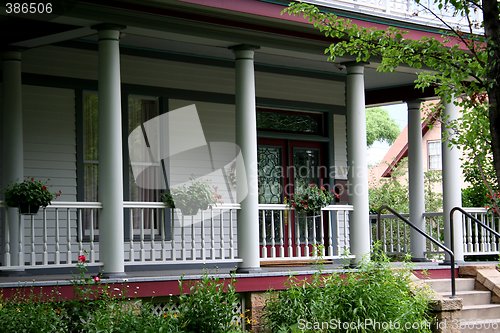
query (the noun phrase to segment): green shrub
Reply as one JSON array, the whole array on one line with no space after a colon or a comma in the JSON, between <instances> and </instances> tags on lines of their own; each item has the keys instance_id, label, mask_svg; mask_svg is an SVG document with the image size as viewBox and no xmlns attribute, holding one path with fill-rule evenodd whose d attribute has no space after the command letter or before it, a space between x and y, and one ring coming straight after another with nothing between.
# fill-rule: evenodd
<instances>
[{"instance_id":1,"label":"green shrub","mask_svg":"<svg viewBox=\"0 0 500 333\"><path fill-rule=\"evenodd\" d=\"M133 332L152 333L156 332L173 333L182 333L177 317L168 315L160 316L154 314L149 303L114 300L107 301L108 302L91 302L96 306L93 310L82 324L79 332L97 333L126 332Z\"/></svg>"},{"instance_id":2,"label":"green shrub","mask_svg":"<svg viewBox=\"0 0 500 333\"><path fill-rule=\"evenodd\" d=\"M265 307L265 323L271 332L416 332L420 333L431 332L430 326L431 322L427 312L429 299L423 291L417 290L412 290L409 277L411 273L409 269L391 270L386 255L375 255L376 259L372 261L364 261L361 265L359 270L344 274L338 273L327 275L315 274L311 281L299 281L295 279L290 279L290 288L278 293L276 297L271 296Z\"/></svg>"},{"instance_id":3,"label":"green shrub","mask_svg":"<svg viewBox=\"0 0 500 333\"><path fill-rule=\"evenodd\" d=\"M38 333L51 332L68 332L67 323L67 317L64 308L60 302L41 301L41 295L36 295L32 292L28 297L17 296L12 299L5 300L0 297L0 332Z\"/></svg>"},{"instance_id":4,"label":"green shrub","mask_svg":"<svg viewBox=\"0 0 500 333\"><path fill-rule=\"evenodd\" d=\"M79 273L73 284L76 298L71 301L58 302L57 293L48 301L42 301L42 296L32 294L27 296L20 295L7 300L0 298L0 333L7 332L24 332L28 333L49 332L113 333L118 332L136 332L151 333L155 332L172 333L229 333L244 332L238 323L234 319L234 306L239 300L239 295L235 292L234 280L227 284L223 281L204 276L201 281L192 282L189 294L180 294L178 306L178 312L170 312L158 315L152 310L152 303L127 299L125 290L111 289L107 284L102 284L97 280L87 277L86 260L82 254L79 259L78 269Z\"/></svg>"},{"instance_id":5,"label":"green shrub","mask_svg":"<svg viewBox=\"0 0 500 333\"><path fill-rule=\"evenodd\" d=\"M234 306L237 302L239 297L235 290L234 282L226 284L218 279L209 277L205 275L201 280L191 285L189 294L181 294L179 308L179 319L186 332L193 333L216 333L243 332L237 323L233 322L234 312Z\"/></svg>"}]
</instances>

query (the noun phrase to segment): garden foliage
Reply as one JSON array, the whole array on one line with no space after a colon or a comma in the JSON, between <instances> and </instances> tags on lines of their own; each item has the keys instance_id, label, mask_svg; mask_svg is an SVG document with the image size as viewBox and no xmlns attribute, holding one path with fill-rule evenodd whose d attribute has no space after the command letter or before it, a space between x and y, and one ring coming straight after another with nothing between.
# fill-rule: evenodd
<instances>
[{"instance_id":1,"label":"garden foliage","mask_svg":"<svg viewBox=\"0 0 500 333\"><path fill-rule=\"evenodd\" d=\"M347 274L341 273L335 273L328 275L315 274L311 281L305 281L291 278L289 289L281 292L275 297L271 297L265 308L266 327L272 332L383 332L387 331L396 332L416 332L420 333L431 332L431 320L427 311L429 299L426 293L422 290L416 290L411 287L409 269L391 270L386 255L376 254L373 261L363 261L358 271L352 271ZM387 329L389 324L393 325L393 329Z\"/></svg>"}]
</instances>

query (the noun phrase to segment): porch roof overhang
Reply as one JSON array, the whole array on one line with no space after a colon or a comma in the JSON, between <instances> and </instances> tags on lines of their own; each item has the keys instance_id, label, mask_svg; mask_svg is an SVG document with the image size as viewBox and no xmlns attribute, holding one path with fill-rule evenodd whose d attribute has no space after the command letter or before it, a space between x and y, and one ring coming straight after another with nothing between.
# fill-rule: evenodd
<instances>
[{"instance_id":1,"label":"porch roof overhang","mask_svg":"<svg viewBox=\"0 0 500 333\"><path fill-rule=\"evenodd\" d=\"M345 80L346 70L342 63L350 59L337 59L336 63L328 62L324 53L329 41L299 18L281 15L282 5L259 1L237 0L216 7L214 1L111 1L104 3L97 1L72 1L70 5L55 8L55 15L6 15L0 16L0 28L7 37L2 39L4 47L32 48L47 45L81 46L86 44L96 48L97 42L96 32L90 27L103 21L126 25L121 38L121 47L146 56L154 53L158 56L175 55L214 61L224 66L234 66L233 54L227 47L242 43L260 45L255 58L256 69L264 68L311 77L339 80ZM415 69L401 68L393 73L380 73L376 71L377 63L373 61L365 67L366 105L394 103L433 96L432 89L423 92L412 87L416 76ZM413 34L421 35L425 32L414 30ZM359 21L369 25L375 24L367 21Z\"/></svg>"}]
</instances>

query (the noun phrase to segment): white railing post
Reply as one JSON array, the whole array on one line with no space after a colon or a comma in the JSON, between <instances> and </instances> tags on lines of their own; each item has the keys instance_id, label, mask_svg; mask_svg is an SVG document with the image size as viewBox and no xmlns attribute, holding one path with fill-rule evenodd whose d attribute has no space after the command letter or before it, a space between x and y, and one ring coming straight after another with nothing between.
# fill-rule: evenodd
<instances>
[{"instance_id":1,"label":"white railing post","mask_svg":"<svg viewBox=\"0 0 500 333\"><path fill-rule=\"evenodd\" d=\"M7 51L2 54L2 107L0 108L2 123L1 139L2 149L2 180L1 185L5 187L14 182L23 181L24 159L23 150L23 122L22 99L21 58L21 52L15 50ZM9 252L11 257L7 260L11 265L21 267L24 262L24 255L20 255L22 243L18 242L23 225L17 208L5 207L6 223L10 223L6 228L9 233Z\"/></svg>"}]
</instances>

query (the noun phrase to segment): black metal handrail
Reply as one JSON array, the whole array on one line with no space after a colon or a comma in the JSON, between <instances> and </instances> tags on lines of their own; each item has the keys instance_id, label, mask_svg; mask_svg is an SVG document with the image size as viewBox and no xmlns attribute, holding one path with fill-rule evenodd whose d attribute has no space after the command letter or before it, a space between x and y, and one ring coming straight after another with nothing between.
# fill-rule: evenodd
<instances>
[{"instance_id":1,"label":"black metal handrail","mask_svg":"<svg viewBox=\"0 0 500 333\"><path fill-rule=\"evenodd\" d=\"M381 237L380 231L381 215L382 211L386 210L390 212L408 225L419 233L442 249L450 255L451 261L450 273L451 281L451 294L450 298L456 298L455 268L455 257L453 251L448 248L440 242L427 234L427 233L416 226L411 222L393 209L386 205L384 205L379 208L377 216L377 237L380 241Z\"/></svg>"},{"instance_id":2,"label":"black metal handrail","mask_svg":"<svg viewBox=\"0 0 500 333\"><path fill-rule=\"evenodd\" d=\"M457 207L452 208L450 211L450 245L453 249L454 247L454 223L453 216L455 211L459 211L460 212L467 217L477 224L491 232L491 233L497 237L497 239L500 239L500 233L499 233L473 216L462 208L457 206Z\"/></svg>"}]
</instances>

